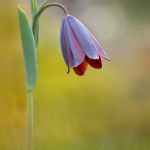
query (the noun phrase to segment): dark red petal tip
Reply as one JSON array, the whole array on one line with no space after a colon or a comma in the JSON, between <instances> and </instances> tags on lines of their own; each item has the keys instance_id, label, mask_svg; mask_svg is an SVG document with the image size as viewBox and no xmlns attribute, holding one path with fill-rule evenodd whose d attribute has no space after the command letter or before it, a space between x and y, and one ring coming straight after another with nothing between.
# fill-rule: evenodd
<instances>
[{"instance_id":1,"label":"dark red petal tip","mask_svg":"<svg viewBox=\"0 0 150 150\"><path fill-rule=\"evenodd\" d=\"M96 69L101 69L102 68L102 64L100 56L99 55L99 59L91 59L86 56L85 59L90 66Z\"/></svg>"},{"instance_id":2,"label":"dark red petal tip","mask_svg":"<svg viewBox=\"0 0 150 150\"><path fill-rule=\"evenodd\" d=\"M84 75L85 72L87 68L84 62L84 61L78 66L73 68L74 72L78 75L80 76Z\"/></svg>"}]
</instances>

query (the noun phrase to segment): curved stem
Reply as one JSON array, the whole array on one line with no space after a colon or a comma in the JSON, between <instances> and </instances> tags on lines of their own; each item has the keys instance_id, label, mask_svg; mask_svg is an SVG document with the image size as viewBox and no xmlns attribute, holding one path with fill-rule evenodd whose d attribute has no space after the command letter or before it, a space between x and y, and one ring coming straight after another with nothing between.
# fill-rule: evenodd
<instances>
[{"instance_id":1,"label":"curved stem","mask_svg":"<svg viewBox=\"0 0 150 150\"><path fill-rule=\"evenodd\" d=\"M70 15L69 14L66 8L62 5L58 3L50 3L46 5L38 12L37 13L34 18L33 27L33 32L35 43L35 45L37 45L36 41L37 43L36 37L37 39L38 29L38 21L41 14L46 8L53 6L57 6L61 8L64 12L66 17Z\"/></svg>"},{"instance_id":2,"label":"curved stem","mask_svg":"<svg viewBox=\"0 0 150 150\"><path fill-rule=\"evenodd\" d=\"M27 90L27 150L32 150L33 144L32 145L33 141L32 143L33 135L33 90Z\"/></svg>"},{"instance_id":3,"label":"curved stem","mask_svg":"<svg viewBox=\"0 0 150 150\"><path fill-rule=\"evenodd\" d=\"M40 11L37 15L43 12L45 9L51 6L57 6L61 8L64 12L66 16L66 18L69 14L66 8L62 5L58 3L52 3L45 5L41 11L41 12Z\"/></svg>"}]
</instances>

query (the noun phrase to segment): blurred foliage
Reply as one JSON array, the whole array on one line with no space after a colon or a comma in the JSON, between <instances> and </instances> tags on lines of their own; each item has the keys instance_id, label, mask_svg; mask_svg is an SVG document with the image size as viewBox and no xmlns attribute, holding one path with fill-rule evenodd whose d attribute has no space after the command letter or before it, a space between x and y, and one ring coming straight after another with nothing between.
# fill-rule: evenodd
<instances>
[{"instance_id":1,"label":"blurred foliage","mask_svg":"<svg viewBox=\"0 0 150 150\"><path fill-rule=\"evenodd\" d=\"M150 12L150 8L149 10L150 6L150 1L148 0L131 0L133 1L129 0L124 0L123 2L123 6L124 4L128 12L128 14L132 19L137 18L135 19L140 19L140 21L143 20L147 20L149 18Z\"/></svg>"},{"instance_id":2,"label":"blurred foliage","mask_svg":"<svg viewBox=\"0 0 150 150\"><path fill-rule=\"evenodd\" d=\"M38 79L36 88L34 94L34 149L39 150L115 150L146 150L150 149L150 95L149 91L150 87L150 73L149 64L150 66L149 52L150 48L146 45L137 48L138 40L133 38L138 36L144 41L142 34L146 30L140 30L140 32L132 32L132 34L125 34L120 43L117 40L117 45L124 43L120 46L122 50L117 56L121 58L111 57L111 53L107 53L110 58L112 58L112 62L108 62L103 59L103 69L99 70L94 69L89 66L84 76L79 78L72 70L67 76L67 69L60 50L59 37L60 25L61 21L51 15L47 17L41 17L41 38L39 47L37 52L38 64ZM12 1L8 6L6 1L0 1L0 17L1 21L0 26L0 149L5 150L26 150L27 111L25 74L22 49L21 44L17 12L17 4ZM126 55L123 50L130 47L134 50ZM21 3L25 10L29 10L29 4ZM128 39L135 39L131 46ZM117 46L112 48L117 50ZM49 26L50 28L46 30Z\"/></svg>"}]
</instances>

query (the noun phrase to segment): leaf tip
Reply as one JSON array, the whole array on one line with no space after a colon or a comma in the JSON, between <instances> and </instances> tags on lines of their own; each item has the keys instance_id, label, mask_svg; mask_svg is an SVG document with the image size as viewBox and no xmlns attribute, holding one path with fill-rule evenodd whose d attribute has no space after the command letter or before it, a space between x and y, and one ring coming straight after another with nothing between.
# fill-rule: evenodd
<instances>
[{"instance_id":1,"label":"leaf tip","mask_svg":"<svg viewBox=\"0 0 150 150\"><path fill-rule=\"evenodd\" d=\"M25 13L21 8L19 4L18 5L18 11L23 12L21 13Z\"/></svg>"},{"instance_id":2,"label":"leaf tip","mask_svg":"<svg viewBox=\"0 0 150 150\"><path fill-rule=\"evenodd\" d=\"M18 10L21 10L21 8L19 4L18 5Z\"/></svg>"}]
</instances>

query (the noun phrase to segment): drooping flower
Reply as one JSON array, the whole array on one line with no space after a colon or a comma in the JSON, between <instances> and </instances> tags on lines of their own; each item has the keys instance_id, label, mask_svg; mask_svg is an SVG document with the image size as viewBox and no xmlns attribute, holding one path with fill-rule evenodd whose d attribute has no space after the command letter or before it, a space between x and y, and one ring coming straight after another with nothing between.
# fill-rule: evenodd
<instances>
[{"instance_id":1,"label":"drooping flower","mask_svg":"<svg viewBox=\"0 0 150 150\"><path fill-rule=\"evenodd\" d=\"M84 75L85 72L87 68L87 64L88 64L94 68L99 69L103 68L102 67L101 57L105 59L110 61L106 54L100 45L94 37L89 31L79 20L72 16L69 15L63 19L61 25L60 37L61 47L62 53L65 61L68 68L68 74L70 70L70 66L71 66L76 74L80 76Z\"/></svg>"}]
</instances>

